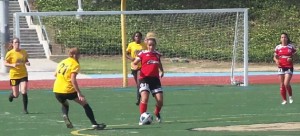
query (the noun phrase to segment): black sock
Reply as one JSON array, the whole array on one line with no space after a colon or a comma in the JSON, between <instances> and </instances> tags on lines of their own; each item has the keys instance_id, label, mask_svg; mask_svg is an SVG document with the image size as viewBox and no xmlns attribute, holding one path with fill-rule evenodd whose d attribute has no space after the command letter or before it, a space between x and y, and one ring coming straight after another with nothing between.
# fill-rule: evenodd
<instances>
[{"instance_id":1,"label":"black sock","mask_svg":"<svg viewBox=\"0 0 300 136\"><path fill-rule=\"evenodd\" d=\"M67 115L68 116L69 109L69 105L65 104L62 104L62 108L61 108L63 115Z\"/></svg>"},{"instance_id":2,"label":"black sock","mask_svg":"<svg viewBox=\"0 0 300 136\"><path fill-rule=\"evenodd\" d=\"M140 96L139 89L137 89L137 100L140 100L141 94Z\"/></svg>"},{"instance_id":3,"label":"black sock","mask_svg":"<svg viewBox=\"0 0 300 136\"><path fill-rule=\"evenodd\" d=\"M22 94L23 98L23 102L24 110L26 110L27 112L28 100L28 95L26 94Z\"/></svg>"},{"instance_id":4,"label":"black sock","mask_svg":"<svg viewBox=\"0 0 300 136\"><path fill-rule=\"evenodd\" d=\"M86 115L94 126L95 125L98 123L95 121L95 118L92 110L90 106L88 105L90 104L87 104L83 106L83 107L85 111Z\"/></svg>"}]
</instances>

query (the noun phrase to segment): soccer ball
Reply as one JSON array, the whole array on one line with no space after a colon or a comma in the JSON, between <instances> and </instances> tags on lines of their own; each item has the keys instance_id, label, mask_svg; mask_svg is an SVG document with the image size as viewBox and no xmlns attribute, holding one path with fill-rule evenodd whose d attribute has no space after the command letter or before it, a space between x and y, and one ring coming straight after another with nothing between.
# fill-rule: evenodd
<instances>
[{"instance_id":1,"label":"soccer ball","mask_svg":"<svg viewBox=\"0 0 300 136\"><path fill-rule=\"evenodd\" d=\"M141 125L147 125L151 124L153 120L153 116L148 112L144 112L142 115L141 113L140 120Z\"/></svg>"}]
</instances>

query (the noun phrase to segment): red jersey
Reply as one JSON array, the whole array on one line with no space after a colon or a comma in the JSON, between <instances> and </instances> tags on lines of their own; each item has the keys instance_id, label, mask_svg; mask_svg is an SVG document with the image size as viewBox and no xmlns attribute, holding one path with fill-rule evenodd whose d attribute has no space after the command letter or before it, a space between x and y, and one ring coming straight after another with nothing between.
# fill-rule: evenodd
<instances>
[{"instance_id":1,"label":"red jersey","mask_svg":"<svg viewBox=\"0 0 300 136\"><path fill-rule=\"evenodd\" d=\"M280 44L281 45L277 45L275 49L275 55L279 56L278 57L279 63L278 67L283 68L292 68L293 66L293 62L291 61L287 61L288 58L292 57L292 56L296 51L295 47L293 45L289 44L287 46L283 46Z\"/></svg>"},{"instance_id":2,"label":"red jersey","mask_svg":"<svg viewBox=\"0 0 300 136\"><path fill-rule=\"evenodd\" d=\"M152 51L143 50L137 55L137 59L140 59L141 63L140 78L141 79L145 77L155 77L159 78L159 70L160 60L161 54L157 51Z\"/></svg>"}]
</instances>

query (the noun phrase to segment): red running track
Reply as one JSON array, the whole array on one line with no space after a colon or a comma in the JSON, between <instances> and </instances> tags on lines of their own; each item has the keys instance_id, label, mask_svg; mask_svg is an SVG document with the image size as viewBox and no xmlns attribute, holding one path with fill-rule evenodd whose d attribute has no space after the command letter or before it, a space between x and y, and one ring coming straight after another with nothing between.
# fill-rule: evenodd
<instances>
[{"instance_id":1,"label":"red running track","mask_svg":"<svg viewBox=\"0 0 300 136\"><path fill-rule=\"evenodd\" d=\"M165 86L183 86L204 85L226 85L230 84L230 81L228 76L214 76L210 77L204 76L202 77L165 77L161 79L162 85ZM122 79L120 78L94 78L92 79L78 79L78 83L80 87L122 87ZM262 75L258 76L249 76L249 85L258 84L275 84L279 83L279 80L277 75ZM35 89L52 89L54 81L55 80L30 80L29 82L29 86L30 90ZM8 81L0 81L0 90L10 90L11 88ZM292 79L292 83L300 83L300 76L298 75L294 75ZM129 78L128 82L128 86L130 87L135 86L135 81L131 78Z\"/></svg>"}]
</instances>

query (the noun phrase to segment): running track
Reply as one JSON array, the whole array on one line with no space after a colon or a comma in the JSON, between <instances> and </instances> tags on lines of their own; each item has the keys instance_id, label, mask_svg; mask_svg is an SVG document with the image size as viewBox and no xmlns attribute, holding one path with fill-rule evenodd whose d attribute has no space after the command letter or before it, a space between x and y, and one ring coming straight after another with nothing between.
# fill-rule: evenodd
<instances>
[{"instance_id":1,"label":"running track","mask_svg":"<svg viewBox=\"0 0 300 136\"><path fill-rule=\"evenodd\" d=\"M183 86L204 85L229 85L230 81L228 76L196 76L186 77L182 76L180 77L163 77L161 80L163 86ZM82 87L122 87L122 78L94 78L90 79L78 79L79 86ZM249 78L249 85L262 84L278 84L279 80L277 75L250 75ZM30 80L29 82L29 86L30 90L35 89L52 89L53 84L55 80ZM10 90L9 82L7 81L0 81L0 90ZM292 79L292 83L300 83L300 74L294 74L293 78ZM128 86L130 87L135 86L135 82L132 78L128 78Z\"/></svg>"}]
</instances>

